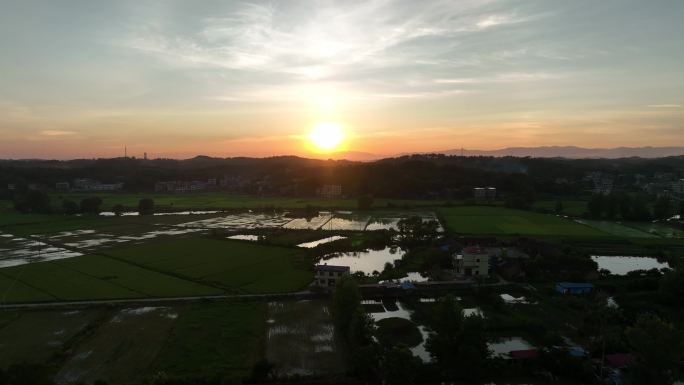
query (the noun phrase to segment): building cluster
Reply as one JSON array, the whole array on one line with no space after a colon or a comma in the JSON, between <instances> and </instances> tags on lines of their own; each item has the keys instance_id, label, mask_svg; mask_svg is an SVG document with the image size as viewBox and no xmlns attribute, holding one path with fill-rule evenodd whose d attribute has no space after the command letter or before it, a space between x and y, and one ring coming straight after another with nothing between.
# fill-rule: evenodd
<instances>
[{"instance_id":1,"label":"building cluster","mask_svg":"<svg viewBox=\"0 0 684 385\"><path fill-rule=\"evenodd\" d=\"M494 187L477 187L473 188L473 195L475 199L482 200L492 200L496 199L497 193L497 189Z\"/></svg>"},{"instance_id":2,"label":"building cluster","mask_svg":"<svg viewBox=\"0 0 684 385\"><path fill-rule=\"evenodd\" d=\"M164 193L180 193L197 192L217 189L217 178L211 178L205 181L196 180L188 181L176 180L178 181L161 181L155 183L155 192Z\"/></svg>"},{"instance_id":3,"label":"building cluster","mask_svg":"<svg viewBox=\"0 0 684 385\"><path fill-rule=\"evenodd\" d=\"M125 185L121 182L113 183L103 183L94 179L84 178L74 179L72 182L57 182L55 185L55 190L64 192L68 191L75 192L110 192L121 191Z\"/></svg>"}]
</instances>

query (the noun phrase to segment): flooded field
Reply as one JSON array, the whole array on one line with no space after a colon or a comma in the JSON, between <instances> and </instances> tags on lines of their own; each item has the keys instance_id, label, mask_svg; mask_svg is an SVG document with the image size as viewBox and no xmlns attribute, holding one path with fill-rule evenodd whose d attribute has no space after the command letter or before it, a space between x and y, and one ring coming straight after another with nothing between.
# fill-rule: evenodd
<instances>
[{"instance_id":1,"label":"flooded field","mask_svg":"<svg viewBox=\"0 0 684 385\"><path fill-rule=\"evenodd\" d=\"M99 314L100 310L81 310L79 311L45 311L14 313L5 312L0 319L0 337L0 367L23 361L32 362L42 362L51 358L53 354L58 354L68 340L88 326Z\"/></svg>"},{"instance_id":2,"label":"flooded field","mask_svg":"<svg viewBox=\"0 0 684 385\"><path fill-rule=\"evenodd\" d=\"M273 228L280 227L293 220L281 214L268 214L246 213L242 213L188 222L177 225L183 227L210 229L216 228L219 229L233 229L238 230L245 229L268 228Z\"/></svg>"},{"instance_id":3,"label":"flooded field","mask_svg":"<svg viewBox=\"0 0 684 385\"><path fill-rule=\"evenodd\" d=\"M176 312L172 308L160 307L140 307L120 310L104 324L99 329L97 334L80 344L76 350L71 353L56 377L58 384L65 384L78 382L91 383L99 379L105 379L111 383L138 383L147 375L177 316Z\"/></svg>"},{"instance_id":4,"label":"flooded field","mask_svg":"<svg viewBox=\"0 0 684 385\"><path fill-rule=\"evenodd\" d=\"M348 238L343 236L334 236L328 237L314 241L302 243L297 245L297 247L308 248L313 248L321 244L329 243L338 240L344 239Z\"/></svg>"},{"instance_id":5,"label":"flooded field","mask_svg":"<svg viewBox=\"0 0 684 385\"><path fill-rule=\"evenodd\" d=\"M660 262L654 257L624 256L592 256L591 258L597 263L600 269L604 269L615 275L625 275L632 271L669 268L669 264Z\"/></svg>"},{"instance_id":6,"label":"flooded field","mask_svg":"<svg viewBox=\"0 0 684 385\"><path fill-rule=\"evenodd\" d=\"M334 338L334 330L327 301L318 300L292 301L272 302L268 304L267 325L266 358L270 361L275 363L278 373L289 375L333 374L343 372L343 366L341 357L336 348Z\"/></svg>"},{"instance_id":7,"label":"flooded field","mask_svg":"<svg viewBox=\"0 0 684 385\"><path fill-rule=\"evenodd\" d=\"M369 275L375 271L382 272L386 263L394 263L395 260L401 259L405 252L402 248L395 248L387 247L381 250L369 250L361 252L352 252L336 253L323 257L322 261L331 265L338 265L349 266L352 273L357 272L362 272Z\"/></svg>"},{"instance_id":8,"label":"flooded field","mask_svg":"<svg viewBox=\"0 0 684 385\"><path fill-rule=\"evenodd\" d=\"M348 214L337 214L336 212L330 220L321 227L321 229L331 231L340 230L365 231L370 217L368 216Z\"/></svg>"},{"instance_id":9,"label":"flooded field","mask_svg":"<svg viewBox=\"0 0 684 385\"><path fill-rule=\"evenodd\" d=\"M257 241L259 240L259 236L257 235L253 235L237 234L239 235L234 235L226 237L227 239L240 240L253 241Z\"/></svg>"},{"instance_id":10,"label":"flooded field","mask_svg":"<svg viewBox=\"0 0 684 385\"><path fill-rule=\"evenodd\" d=\"M324 225L332 218L332 214L320 214L314 217L304 218L299 218L293 219L289 221L281 227L288 229L306 229L313 230L320 229Z\"/></svg>"},{"instance_id":11,"label":"flooded field","mask_svg":"<svg viewBox=\"0 0 684 385\"><path fill-rule=\"evenodd\" d=\"M53 246L45 242L34 239L13 236L15 235L0 232L0 268L16 266L32 263L49 261L70 258L83 255L82 253Z\"/></svg>"}]
</instances>

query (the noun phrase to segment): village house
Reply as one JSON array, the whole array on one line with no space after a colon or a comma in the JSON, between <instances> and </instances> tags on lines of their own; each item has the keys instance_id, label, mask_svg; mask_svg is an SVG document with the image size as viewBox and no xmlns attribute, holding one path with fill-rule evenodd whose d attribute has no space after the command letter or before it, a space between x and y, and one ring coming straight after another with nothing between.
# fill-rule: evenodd
<instances>
[{"instance_id":1,"label":"village house","mask_svg":"<svg viewBox=\"0 0 684 385\"><path fill-rule=\"evenodd\" d=\"M454 259L455 273L459 275L467 277L478 276L485 277L489 276L489 262L490 256L487 250L478 246L470 246L463 249L461 253L456 255Z\"/></svg>"},{"instance_id":2,"label":"village house","mask_svg":"<svg viewBox=\"0 0 684 385\"><path fill-rule=\"evenodd\" d=\"M334 288L339 280L342 276L349 275L351 269L347 266L339 266L323 264L323 265L314 265L315 274L314 285L319 287L328 288Z\"/></svg>"}]
</instances>

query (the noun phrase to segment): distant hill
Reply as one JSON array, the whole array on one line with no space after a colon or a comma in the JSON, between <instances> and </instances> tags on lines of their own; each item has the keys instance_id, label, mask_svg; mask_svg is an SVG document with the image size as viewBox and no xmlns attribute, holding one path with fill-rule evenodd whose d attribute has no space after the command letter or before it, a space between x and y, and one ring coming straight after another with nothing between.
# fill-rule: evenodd
<instances>
[{"instance_id":1,"label":"distant hill","mask_svg":"<svg viewBox=\"0 0 684 385\"><path fill-rule=\"evenodd\" d=\"M684 147L628 147L606 148L585 148L573 146L545 146L541 147L512 147L495 150L486 150L454 149L443 151L439 151L436 153L451 155L478 156L494 156L499 157L503 156L526 157L549 158L557 157L575 159L606 158L610 159L635 157L646 158L655 158L684 155Z\"/></svg>"}]
</instances>

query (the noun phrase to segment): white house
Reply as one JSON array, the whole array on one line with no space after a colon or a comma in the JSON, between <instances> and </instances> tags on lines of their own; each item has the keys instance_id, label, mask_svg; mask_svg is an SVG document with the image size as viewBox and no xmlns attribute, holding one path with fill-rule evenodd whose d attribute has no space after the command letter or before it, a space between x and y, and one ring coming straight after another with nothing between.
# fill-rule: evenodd
<instances>
[{"instance_id":1,"label":"white house","mask_svg":"<svg viewBox=\"0 0 684 385\"><path fill-rule=\"evenodd\" d=\"M323 264L324 265L315 265L314 268L315 272L315 276L314 285L320 287L330 288L334 288L339 280L342 276L349 275L351 269L347 266L339 266Z\"/></svg>"},{"instance_id":2,"label":"white house","mask_svg":"<svg viewBox=\"0 0 684 385\"><path fill-rule=\"evenodd\" d=\"M461 254L457 254L454 258L454 265L457 274L468 277L475 277L479 276L486 277L489 275L489 263L490 255L485 249L478 246L471 246L463 249Z\"/></svg>"}]
</instances>

